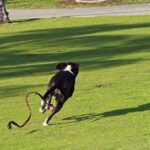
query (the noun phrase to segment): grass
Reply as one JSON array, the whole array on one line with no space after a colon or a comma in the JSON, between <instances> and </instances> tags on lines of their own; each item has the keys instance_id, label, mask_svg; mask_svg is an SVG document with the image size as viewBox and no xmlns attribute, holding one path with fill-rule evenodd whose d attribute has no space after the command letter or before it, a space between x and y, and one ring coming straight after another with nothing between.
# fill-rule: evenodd
<instances>
[{"instance_id":1,"label":"grass","mask_svg":"<svg viewBox=\"0 0 150 150\"><path fill-rule=\"evenodd\" d=\"M47 19L19 20L11 24L0 26L0 92L0 144L1 150L45 150L47 149L60 150L149 150L150 148L150 110L150 87L150 41L150 16L120 16L115 17L102 17L80 18L59 18ZM72 98L69 99L61 111L51 121L51 125L47 127L42 127L42 123L49 113L41 114L38 112L39 104L39 98L33 95L29 99L33 115L29 123L22 129L15 128L9 131L6 127L7 121L14 120L21 124L28 115L28 111L24 103L24 98L27 92L32 91L37 91L44 93L48 80L55 72L55 64L63 61L71 61L80 63L80 72L77 78L75 92Z\"/></svg>"},{"instance_id":2,"label":"grass","mask_svg":"<svg viewBox=\"0 0 150 150\"><path fill-rule=\"evenodd\" d=\"M146 3L150 3L150 0L114 0L114 2L109 2L112 0L108 0L108 2L101 4L75 4L69 3L71 4L67 3L70 1L62 3L62 0L35 0L37 1L33 0L23 0L25 1L19 0L8 0L8 8L54 8L71 7L82 7L99 6L106 5L123 4L129 4Z\"/></svg>"},{"instance_id":3,"label":"grass","mask_svg":"<svg viewBox=\"0 0 150 150\"><path fill-rule=\"evenodd\" d=\"M35 0L37 1L33 0L23 0L25 1L17 0L12 0L7 2L9 8L52 8L59 7L58 2L59 4L60 0Z\"/></svg>"}]
</instances>

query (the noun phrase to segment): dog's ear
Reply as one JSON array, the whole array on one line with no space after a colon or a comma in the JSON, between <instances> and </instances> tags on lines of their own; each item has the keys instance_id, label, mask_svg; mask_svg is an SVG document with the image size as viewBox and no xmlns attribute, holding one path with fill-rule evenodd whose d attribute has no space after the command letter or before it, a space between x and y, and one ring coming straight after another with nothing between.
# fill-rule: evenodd
<instances>
[{"instance_id":1,"label":"dog's ear","mask_svg":"<svg viewBox=\"0 0 150 150\"><path fill-rule=\"evenodd\" d=\"M76 68L79 68L80 65L77 63L76 64Z\"/></svg>"},{"instance_id":2,"label":"dog's ear","mask_svg":"<svg viewBox=\"0 0 150 150\"><path fill-rule=\"evenodd\" d=\"M64 70L66 68L67 64L68 63L60 63L56 65L56 69L62 71L60 70Z\"/></svg>"},{"instance_id":3,"label":"dog's ear","mask_svg":"<svg viewBox=\"0 0 150 150\"><path fill-rule=\"evenodd\" d=\"M70 63L72 69L70 70L74 73L75 77L78 75L79 69L79 64L77 63Z\"/></svg>"},{"instance_id":4,"label":"dog's ear","mask_svg":"<svg viewBox=\"0 0 150 150\"><path fill-rule=\"evenodd\" d=\"M77 63L68 63L71 65L72 69L79 69L79 64Z\"/></svg>"}]
</instances>

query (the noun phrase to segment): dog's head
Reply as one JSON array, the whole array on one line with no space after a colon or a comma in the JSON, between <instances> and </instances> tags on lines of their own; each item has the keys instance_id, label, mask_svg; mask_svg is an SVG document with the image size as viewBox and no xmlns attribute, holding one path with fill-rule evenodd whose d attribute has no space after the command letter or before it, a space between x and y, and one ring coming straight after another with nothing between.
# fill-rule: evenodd
<instances>
[{"instance_id":1,"label":"dog's head","mask_svg":"<svg viewBox=\"0 0 150 150\"><path fill-rule=\"evenodd\" d=\"M59 63L56 67L57 70L62 71L68 71L72 73L75 77L78 75L79 69L79 64L71 62L67 63Z\"/></svg>"}]
</instances>

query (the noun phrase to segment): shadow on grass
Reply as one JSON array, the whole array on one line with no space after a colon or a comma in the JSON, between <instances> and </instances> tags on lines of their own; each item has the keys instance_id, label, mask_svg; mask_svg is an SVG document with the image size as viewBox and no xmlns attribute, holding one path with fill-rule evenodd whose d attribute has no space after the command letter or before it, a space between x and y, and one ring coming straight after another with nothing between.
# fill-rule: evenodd
<instances>
[{"instance_id":1,"label":"shadow on grass","mask_svg":"<svg viewBox=\"0 0 150 150\"><path fill-rule=\"evenodd\" d=\"M34 129L36 130L32 130L27 133L28 134L32 134L37 132L41 130L39 129Z\"/></svg>"},{"instance_id":2,"label":"shadow on grass","mask_svg":"<svg viewBox=\"0 0 150 150\"><path fill-rule=\"evenodd\" d=\"M138 107L127 108L123 109L118 109L114 110L101 113L94 113L86 114L75 116L65 118L62 120L67 120L73 122L71 123L75 122L90 121L94 121L107 117L115 117L128 114L131 113L141 112L150 110L150 103L146 103L148 104L139 105Z\"/></svg>"},{"instance_id":3,"label":"shadow on grass","mask_svg":"<svg viewBox=\"0 0 150 150\"><path fill-rule=\"evenodd\" d=\"M64 61L72 61L80 63L82 70L95 69L114 67L135 63L139 61L145 61L144 59L136 58L124 59L118 56L133 54L141 52L148 52L150 45L150 37L145 35L140 35L112 34L102 35L105 33L112 31L122 31L128 29L137 29L150 27L150 23L141 24L131 24L127 25L117 24L106 24L86 26L64 28L44 29L29 31L21 32L13 34L3 35L0 36L1 45L0 46L0 65L0 78L5 79L14 77L18 77L34 75L48 73L54 71L55 66L57 62Z\"/></svg>"},{"instance_id":4,"label":"shadow on grass","mask_svg":"<svg viewBox=\"0 0 150 150\"><path fill-rule=\"evenodd\" d=\"M129 58L124 58L120 57L130 54L135 54L141 52L148 52L150 45L150 35L125 34L121 32L124 30L146 28L150 27L150 23L140 23L138 24L131 24L127 25L117 24L105 24L86 26L72 27L64 28L44 29L28 31L20 32L9 34L0 34L0 79L3 80L7 79L34 75L49 74L54 72L56 63L63 61L72 61L80 63L81 69L82 71L87 70L93 70L97 69L106 68L116 67L124 65L132 64L143 61L148 61L142 58L133 57ZM16 93L21 93L26 90L32 88L40 86L38 85L33 86L24 85L19 86L10 86L0 87L0 98L4 97L8 97L16 96ZM112 31L119 31L119 34L110 33ZM103 34L108 32L109 34ZM32 20L26 20L29 21L34 21Z\"/></svg>"},{"instance_id":5,"label":"shadow on grass","mask_svg":"<svg viewBox=\"0 0 150 150\"><path fill-rule=\"evenodd\" d=\"M42 87L43 85L44 89L47 85L43 84L39 84L37 85L14 85L10 86L12 85L1 87L0 88L0 98L7 98L21 95L21 93L24 93L25 95L21 96L24 98L25 97L27 90L29 93L29 90L33 91L34 88Z\"/></svg>"},{"instance_id":6,"label":"shadow on grass","mask_svg":"<svg viewBox=\"0 0 150 150\"><path fill-rule=\"evenodd\" d=\"M13 24L18 23L23 23L36 21L41 19L37 18L33 18L31 19L20 19L16 20L18 19L11 20L11 24L12 24L15 23Z\"/></svg>"}]
</instances>

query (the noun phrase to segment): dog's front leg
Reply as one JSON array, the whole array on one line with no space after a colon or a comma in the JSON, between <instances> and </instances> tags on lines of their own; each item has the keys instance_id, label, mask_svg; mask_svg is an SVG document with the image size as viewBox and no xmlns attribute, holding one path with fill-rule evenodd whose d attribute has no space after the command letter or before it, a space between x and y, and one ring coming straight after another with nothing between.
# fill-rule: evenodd
<instances>
[{"instance_id":1,"label":"dog's front leg","mask_svg":"<svg viewBox=\"0 0 150 150\"><path fill-rule=\"evenodd\" d=\"M60 101L58 101L56 105L56 107L54 107L54 109L51 115L48 117L46 119L43 123L42 125L44 126L48 126L48 124L49 122L56 113L59 112L63 105L64 104Z\"/></svg>"},{"instance_id":2,"label":"dog's front leg","mask_svg":"<svg viewBox=\"0 0 150 150\"><path fill-rule=\"evenodd\" d=\"M40 114L41 113L43 113L47 110L45 108L46 104L46 101L42 99L41 100L41 105L39 109Z\"/></svg>"}]
</instances>

